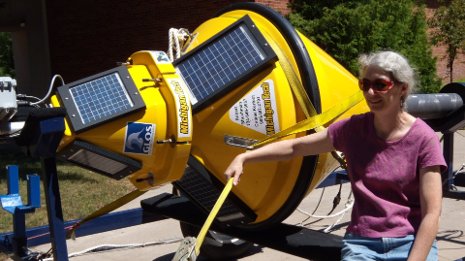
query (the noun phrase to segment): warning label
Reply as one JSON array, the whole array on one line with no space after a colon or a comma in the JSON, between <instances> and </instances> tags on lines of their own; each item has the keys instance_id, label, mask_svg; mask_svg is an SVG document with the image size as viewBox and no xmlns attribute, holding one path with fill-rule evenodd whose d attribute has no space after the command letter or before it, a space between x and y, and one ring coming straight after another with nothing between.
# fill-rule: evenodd
<instances>
[{"instance_id":1,"label":"warning label","mask_svg":"<svg viewBox=\"0 0 465 261\"><path fill-rule=\"evenodd\" d=\"M239 101L230 109L229 114L231 120L236 123L254 130L267 135L271 135L280 131L277 112L274 84L272 80L266 80L254 89Z\"/></svg>"}]
</instances>

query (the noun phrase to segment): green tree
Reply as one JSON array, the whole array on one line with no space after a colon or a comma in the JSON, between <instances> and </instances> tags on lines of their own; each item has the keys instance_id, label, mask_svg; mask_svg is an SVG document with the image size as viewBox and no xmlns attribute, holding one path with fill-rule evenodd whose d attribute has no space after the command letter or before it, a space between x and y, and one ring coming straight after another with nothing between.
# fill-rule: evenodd
<instances>
[{"instance_id":1,"label":"green tree","mask_svg":"<svg viewBox=\"0 0 465 261\"><path fill-rule=\"evenodd\" d=\"M440 87L440 81L436 73L435 60L432 55L431 47L426 34L426 18L422 7L415 6L412 0L387 0L383 1L371 0L354 0L350 1L336 0L317 1L301 0L293 0L290 5L292 11L288 18L294 26L337 60L350 71L356 75L358 74L358 66L357 59L360 54L380 50L395 50L405 55L416 69L418 76L418 91L426 93L437 92Z\"/></svg>"},{"instance_id":2,"label":"green tree","mask_svg":"<svg viewBox=\"0 0 465 261\"><path fill-rule=\"evenodd\" d=\"M0 32L0 76L9 75L7 76L15 77L14 64L12 46L11 34L9 33L4 32Z\"/></svg>"},{"instance_id":3,"label":"green tree","mask_svg":"<svg viewBox=\"0 0 465 261\"><path fill-rule=\"evenodd\" d=\"M428 22L432 30L432 42L436 45L445 45L446 47L447 68L449 69L449 78L451 83L453 80L453 72L454 70L453 65L459 53L465 51L465 0L452 0L447 3L443 1L441 6L436 10L433 17Z\"/></svg>"}]
</instances>

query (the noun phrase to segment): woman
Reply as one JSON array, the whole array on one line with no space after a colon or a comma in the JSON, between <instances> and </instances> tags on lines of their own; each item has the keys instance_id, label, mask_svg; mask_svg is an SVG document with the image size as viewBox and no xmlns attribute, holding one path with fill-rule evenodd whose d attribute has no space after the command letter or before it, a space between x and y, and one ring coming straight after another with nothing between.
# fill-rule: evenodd
<instances>
[{"instance_id":1,"label":"woman","mask_svg":"<svg viewBox=\"0 0 465 261\"><path fill-rule=\"evenodd\" d=\"M351 221L343 241L342 260L437 260L437 248L435 238L438 229L442 198L441 173L446 167L438 138L432 129L420 119L414 117L403 110L404 102L410 91L414 86L414 72L404 57L389 50L360 56L360 79L359 84L371 112L351 117L333 124L321 132L294 139L281 141L238 155L231 163L225 172L226 176L234 178L234 184L237 185L245 163L273 160L285 160L293 157L319 154L337 149L345 154L348 165L348 172L355 199Z\"/></svg>"}]
</instances>

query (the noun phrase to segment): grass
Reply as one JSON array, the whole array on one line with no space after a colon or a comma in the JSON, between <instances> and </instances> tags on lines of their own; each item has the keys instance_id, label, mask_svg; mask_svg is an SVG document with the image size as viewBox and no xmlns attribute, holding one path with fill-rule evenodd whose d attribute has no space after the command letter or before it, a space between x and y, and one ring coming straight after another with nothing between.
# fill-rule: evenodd
<instances>
[{"instance_id":1,"label":"grass","mask_svg":"<svg viewBox=\"0 0 465 261\"><path fill-rule=\"evenodd\" d=\"M73 165L66 164L58 161L57 164L60 194L62 203L63 215L65 220L81 219L96 210L135 189L129 181L123 180L118 181ZM20 153L12 153L7 155L0 152L1 157L0 162L0 194L7 194L6 165L18 165L20 174L20 194L24 203L27 203L27 190L26 175L34 173L41 174L41 165L40 161L29 158ZM41 201L42 207L33 213L26 215L26 225L28 228L48 224L45 199L42 181L41 182ZM12 215L7 212L0 209L0 233L12 231ZM1 255L0 260L4 260Z\"/></svg>"}]
</instances>

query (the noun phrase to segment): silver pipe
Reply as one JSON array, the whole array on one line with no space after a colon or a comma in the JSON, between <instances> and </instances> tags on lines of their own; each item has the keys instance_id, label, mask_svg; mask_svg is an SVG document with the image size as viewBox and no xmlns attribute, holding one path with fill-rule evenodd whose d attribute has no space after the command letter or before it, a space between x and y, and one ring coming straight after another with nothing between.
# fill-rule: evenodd
<instances>
[{"instance_id":1,"label":"silver pipe","mask_svg":"<svg viewBox=\"0 0 465 261\"><path fill-rule=\"evenodd\" d=\"M463 101L460 95L453 93L436 93L432 94L413 94L409 95L405 102L405 110L414 116L424 119L436 119L444 117L457 110L463 106Z\"/></svg>"}]
</instances>

